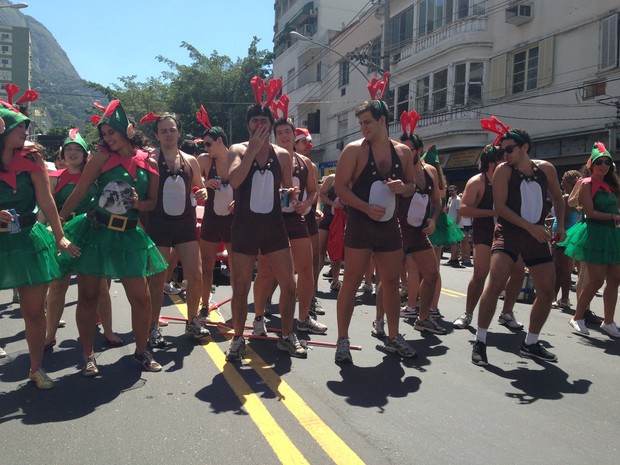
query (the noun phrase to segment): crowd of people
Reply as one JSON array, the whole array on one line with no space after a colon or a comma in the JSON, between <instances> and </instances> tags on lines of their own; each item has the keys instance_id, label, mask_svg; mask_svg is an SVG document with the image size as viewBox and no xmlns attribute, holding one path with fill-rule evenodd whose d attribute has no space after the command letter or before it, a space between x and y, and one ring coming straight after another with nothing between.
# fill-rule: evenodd
<instances>
[{"instance_id":1,"label":"crowd of people","mask_svg":"<svg viewBox=\"0 0 620 465\"><path fill-rule=\"evenodd\" d=\"M370 334L383 340L385 351L409 358L417 354L399 331L400 318L413 319L416 331L446 335L439 306L441 290L441 260L445 247L450 248L449 267L473 266L464 313L452 323L455 330L471 327L476 305L479 309L471 360L475 365L488 365L486 338L501 292L505 301L497 322L516 332L524 327L512 313L526 275L531 276L536 293L525 338L519 349L522 355L552 362L558 360L538 338L551 308L570 309L571 272L578 266L577 306L570 325L577 334L589 335L586 323L596 323L610 337L620 337L614 318L620 275L620 188L612 157L601 142L595 144L584 172L566 171L560 185L554 165L530 158L531 140L525 129L511 129L495 118L481 121L482 127L496 134L495 141L481 149L478 174L468 180L462 194L445 178L435 145L425 151L423 140L415 131L420 116L414 111L401 114L402 136L397 142L388 135L389 109L381 94L388 86L386 75L381 92L369 84L371 98L355 109L362 137L343 148L335 173L322 179L308 155L313 145L309 132L288 118L288 98L281 90L281 80L251 79L256 101L247 111L248 141L231 145L222 127L212 125L203 106L196 116L205 129L200 139L204 153L183 152L179 119L171 113L145 115L139 124L152 124L156 141L148 141L116 99L92 118L101 138L92 152L77 128L69 132L57 155L58 169L47 171L42 147L27 141L30 120L13 101L0 103L0 288L18 291L30 356L30 378L40 390L54 387L42 366L44 350L53 350L71 276L77 275L78 295L76 317L83 357L82 374L88 377L100 375L93 341L100 323L108 346L116 347L126 343L113 332L109 289L112 278L121 281L131 308L135 351L132 358L146 371L161 371L152 350L167 347L160 315L164 293L171 290L169 272L180 260L187 303L186 335L197 340L211 333L207 330L217 306L212 300L213 268L220 247L227 251L231 277L233 334L225 357L230 363L242 360L246 351L248 299L253 280L254 318L250 337L269 338L265 319L278 286L281 324L275 347L293 357L306 358L309 353L297 334L326 334L329 328L317 319L325 313L315 295L326 254L331 258L330 289L337 294L337 331L335 362L352 363L349 329L358 291L376 293L376 312ZM605 281L603 320L596 316L588 306ZM551 204L556 218L552 228L545 225ZM195 141L185 141L186 152L195 152ZM196 204L204 205L202 217L197 218Z\"/></svg>"}]
</instances>

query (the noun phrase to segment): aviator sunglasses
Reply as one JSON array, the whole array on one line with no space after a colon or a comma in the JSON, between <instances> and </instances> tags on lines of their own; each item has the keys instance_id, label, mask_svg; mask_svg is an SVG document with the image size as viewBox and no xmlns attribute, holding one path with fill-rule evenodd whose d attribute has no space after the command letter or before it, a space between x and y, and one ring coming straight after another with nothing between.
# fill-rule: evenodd
<instances>
[{"instance_id":1,"label":"aviator sunglasses","mask_svg":"<svg viewBox=\"0 0 620 465\"><path fill-rule=\"evenodd\" d=\"M506 146L506 147L502 149L500 148L501 153L506 153L511 154L514 150L517 147L521 147L517 144L513 144L513 145Z\"/></svg>"}]
</instances>

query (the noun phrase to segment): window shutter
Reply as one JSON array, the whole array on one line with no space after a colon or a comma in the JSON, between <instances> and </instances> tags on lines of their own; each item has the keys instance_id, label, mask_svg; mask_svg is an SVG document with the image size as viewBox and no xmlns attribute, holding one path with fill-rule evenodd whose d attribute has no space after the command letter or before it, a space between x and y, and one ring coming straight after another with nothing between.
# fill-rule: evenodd
<instances>
[{"instance_id":1,"label":"window shutter","mask_svg":"<svg viewBox=\"0 0 620 465\"><path fill-rule=\"evenodd\" d=\"M554 44L554 37L552 36L543 40L539 44L538 80L538 88L544 87L550 85L553 79Z\"/></svg>"},{"instance_id":2,"label":"window shutter","mask_svg":"<svg viewBox=\"0 0 620 465\"><path fill-rule=\"evenodd\" d=\"M490 62L490 87L487 94L489 99L498 99L504 97L506 94L506 54L505 54L492 58Z\"/></svg>"}]
</instances>

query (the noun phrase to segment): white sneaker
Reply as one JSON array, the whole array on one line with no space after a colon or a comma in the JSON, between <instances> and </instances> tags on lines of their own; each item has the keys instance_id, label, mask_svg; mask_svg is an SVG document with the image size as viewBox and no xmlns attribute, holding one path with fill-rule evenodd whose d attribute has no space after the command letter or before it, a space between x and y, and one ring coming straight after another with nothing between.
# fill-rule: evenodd
<instances>
[{"instance_id":1,"label":"white sneaker","mask_svg":"<svg viewBox=\"0 0 620 465\"><path fill-rule=\"evenodd\" d=\"M613 323L607 324L602 323L600 326L601 330L607 334L611 337L618 338L620 338L620 331L614 321Z\"/></svg>"},{"instance_id":2,"label":"white sneaker","mask_svg":"<svg viewBox=\"0 0 620 465\"><path fill-rule=\"evenodd\" d=\"M374 320L372 323L371 336L378 338L382 338L386 336L385 330L384 327L385 323L384 319L377 319L379 320Z\"/></svg>"},{"instance_id":3,"label":"white sneaker","mask_svg":"<svg viewBox=\"0 0 620 465\"><path fill-rule=\"evenodd\" d=\"M372 293L373 291L373 285L371 284L362 283L359 287L357 291L357 292L368 293Z\"/></svg>"},{"instance_id":4,"label":"white sneaker","mask_svg":"<svg viewBox=\"0 0 620 465\"><path fill-rule=\"evenodd\" d=\"M262 336L266 336L267 334L267 330L264 317L260 316L262 317L258 317L253 320L253 329L252 334L255 335Z\"/></svg>"},{"instance_id":5,"label":"white sneaker","mask_svg":"<svg viewBox=\"0 0 620 465\"><path fill-rule=\"evenodd\" d=\"M517 321L513 313L506 313L508 314L501 313L498 318L498 323L511 329L515 330L519 330L523 329L523 324Z\"/></svg>"},{"instance_id":6,"label":"white sneaker","mask_svg":"<svg viewBox=\"0 0 620 465\"><path fill-rule=\"evenodd\" d=\"M0 358L4 358L7 357L7 354L4 349L0 347Z\"/></svg>"},{"instance_id":7,"label":"white sneaker","mask_svg":"<svg viewBox=\"0 0 620 465\"><path fill-rule=\"evenodd\" d=\"M176 295L181 294L182 290L175 282L171 281L170 282L166 282L164 285L164 289L163 290L165 294L172 295Z\"/></svg>"},{"instance_id":8,"label":"white sneaker","mask_svg":"<svg viewBox=\"0 0 620 465\"><path fill-rule=\"evenodd\" d=\"M576 333L583 335L590 335L589 331L585 325L585 321L583 319L579 320L570 319L569 323ZM601 327L602 329L602 324Z\"/></svg>"}]
</instances>

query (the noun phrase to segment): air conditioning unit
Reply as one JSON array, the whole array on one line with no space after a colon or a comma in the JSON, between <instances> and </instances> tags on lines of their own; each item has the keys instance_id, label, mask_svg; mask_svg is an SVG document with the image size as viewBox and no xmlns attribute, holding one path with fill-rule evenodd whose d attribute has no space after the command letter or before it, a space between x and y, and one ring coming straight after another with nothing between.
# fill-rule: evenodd
<instances>
[{"instance_id":1,"label":"air conditioning unit","mask_svg":"<svg viewBox=\"0 0 620 465\"><path fill-rule=\"evenodd\" d=\"M394 64L398 63L400 61L401 57L401 53L400 52L393 54L391 57L391 63Z\"/></svg>"},{"instance_id":2,"label":"air conditioning unit","mask_svg":"<svg viewBox=\"0 0 620 465\"><path fill-rule=\"evenodd\" d=\"M316 8L314 8L309 10L309 16L316 17L318 13L318 9Z\"/></svg>"},{"instance_id":3,"label":"air conditioning unit","mask_svg":"<svg viewBox=\"0 0 620 465\"><path fill-rule=\"evenodd\" d=\"M520 4L507 8L505 11L505 23L512 24L518 26L526 23L532 21L533 17L533 9L531 4Z\"/></svg>"},{"instance_id":4,"label":"air conditioning unit","mask_svg":"<svg viewBox=\"0 0 620 465\"><path fill-rule=\"evenodd\" d=\"M344 146L344 140L343 142L342 140L337 142L336 147L339 150L343 150Z\"/></svg>"}]
</instances>

